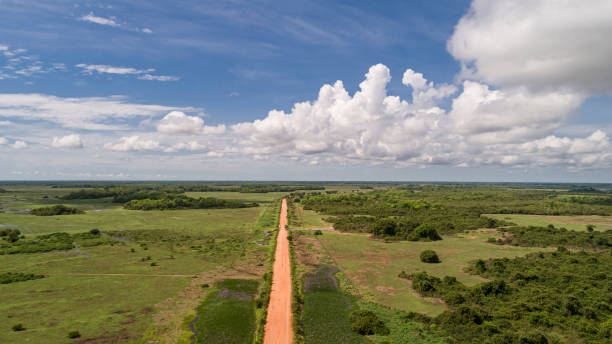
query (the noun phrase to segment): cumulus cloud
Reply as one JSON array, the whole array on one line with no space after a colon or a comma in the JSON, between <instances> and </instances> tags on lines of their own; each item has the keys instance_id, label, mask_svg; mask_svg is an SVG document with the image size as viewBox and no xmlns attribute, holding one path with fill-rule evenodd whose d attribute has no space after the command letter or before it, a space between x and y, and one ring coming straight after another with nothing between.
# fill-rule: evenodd
<instances>
[{"instance_id":1,"label":"cumulus cloud","mask_svg":"<svg viewBox=\"0 0 612 344\"><path fill-rule=\"evenodd\" d=\"M128 98L123 96L99 97L67 98L41 94L0 94L0 117L14 117L26 120L42 120L55 123L63 127L96 130L121 129L119 125L106 123L110 120L124 120L137 117L155 116L175 110L180 111L198 112L202 109L187 107L173 107L158 105L138 104L128 102Z\"/></svg>"},{"instance_id":2,"label":"cumulus cloud","mask_svg":"<svg viewBox=\"0 0 612 344\"><path fill-rule=\"evenodd\" d=\"M578 167L592 167L612 164L608 137L600 131L586 138L560 138L551 135L580 105L582 97L571 92L555 91L533 93L526 87L514 87L497 90L477 81L464 81L461 93L453 99L450 111L444 110L438 105L458 91L455 86L430 82L421 74L409 69L404 73L402 82L413 90L412 102L387 94L387 85L391 78L389 69L381 63L371 67L357 92L351 96L340 81L321 87L316 101L296 103L290 113L273 110L264 119L232 125L232 131L239 139L241 152L261 159L275 155L301 159L309 163L358 161L372 164L389 163L401 166L441 165L462 166L481 166L486 165L519 166L539 165L543 162L554 165L561 164ZM552 150L553 142L559 147Z\"/></svg>"},{"instance_id":3,"label":"cumulus cloud","mask_svg":"<svg viewBox=\"0 0 612 344\"><path fill-rule=\"evenodd\" d=\"M83 142L79 134L73 134L61 137L53 137L52 146L52 147L57 148L73 148L71 149L83 148Z\"/></svg>"},{"instance_id":4,"label":"cumulus cloud","mask_svg":"<svg viewBox=\"0 0 612 344\"><path fill-rule=\"evenodd\" d=\"M10 146L15 149L21 149L29 147L27 146L29 145L25 142L20 140L18 140L11 144Z\"/></svg>"},{"instance_id":5,"label":"cumulus cloud","mask_svg":"<svg viewBox=\"0 0 612 344\"><path fill-rule=\"evenodd\" d=\"M205 126L203 119L197 116L189 116L182 112L178 111L172 111L162 118L157 124L157 130L162 133L171 134L222 134L226 130L225 125L213 126Z\"/></svg>"},{"instance_id":6,"label":"cumulus cloud","mask_svg":"<svg viewBox=\"0 0 612 344\"><path fill-rule=\"evenodd\" d=\"M79 19L82 21L84 21L107 26L115 27L119 27L121 26L118 22L117 24L116 18L112 17L108 18L96 16L93 12L90 12L89 14L81 16Z\"/></svg>"},{"instance_id":7,"label":"cumulus cloud","mask_svg":"<svg viewBox=\"0 0 612 344\"><path fill-rule=\"evenodd\" d=\"M186 150L187 151L201 151L207 149L207 146L199 143L196 141L191 141L187 143L179 143L175 144L170 147L167 148L163 151L168 152L174 152Z\"/></svg>"},{"instance_id":8,"label":"cumulus cloud","mask_svg":"<svg viewBox=\"0 0 612 344\"><path fill-rule=\"evenodd\" d=\"M159 151L163 149L159 142L154 140L141 139L140 137L136 135L137 136L123 137L116 143L106 143L103 147L110 150L127 152L128 151Z\"/></svg>"},{"instance_id":9,"label":"cumulus cloud","mask_svg":"<svg viewBox=\"0 0 612 344\"><path fill-rule=\"evenodd\" d=\"M6 138L2 137L0 137L0 145L4 145L8 144L8 140Z\"/></svg>"},{"instance_id":10,"label":"cumulus cloud","mask_svg":"<svg viewBox=\"0 0 612 344\"><path fill-rule=\"evenodd\" d=\"M537 138L550 133L562 125L578 109L583 97L570 93L555 92L541 93L533 93L524 88L518 88L499 90L491 90L489 86L474 81L464 81L463 86L463 92L453 100L452 107L449 117L448 129L465 136L469 141L483 143L514 142Z\"/></svg>"},{"instance_id":11,"label":"cumulus cloud","mask_svg":"<svg viewBox=\"0 0 612 344\"><path fill-rule=\"evenodd\" d=\"M149 34L151 34L154 32L151 29L147 28L143 28L142 27L141 32Z\"/></svg>"},{"instance_id":12,"label":"cumulus cloud","mask_svg":"<svg viewBox=\"0 0 612 344\"><path fill-rule=\"evenodd\" d=\"M448 43L448 51L464 65L463 77L475 79L497 86L526 86L533 90L558 90L563 89L578 93L595 94L612 93L612 70L609 66L609 62L612 58L612 47L609 43L609 38L612 34L612 2L605 0L593 0L588 2L547 0L533 1L512 0L502 1L474 0L468 13L461 19Z\"/></svg>"}]
</instances>

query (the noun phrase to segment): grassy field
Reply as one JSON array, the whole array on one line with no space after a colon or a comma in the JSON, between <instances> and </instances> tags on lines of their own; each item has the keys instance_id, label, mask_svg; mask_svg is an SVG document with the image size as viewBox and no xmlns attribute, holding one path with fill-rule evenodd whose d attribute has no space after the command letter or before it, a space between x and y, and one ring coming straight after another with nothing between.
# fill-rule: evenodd
<instances>
[{"instance_id":1,"label":"grassy field","mask_svg":"<svg viewBox=\"0 0 612 344\"><path fill-rule=\"evenodd\" d=\"M311 210L304 210L302 206L296 203L294 208L295 210L295 217L299 225L291 226L293 228L325 228L333 226L331 223L325 221L324 218L329 217L321 214Z\"/></svg>"},{"instance_id":2,"label":"grassy field","mask_svg":"<svg viewBox=\"0 0 612 344\"><path fill-rule=\"evenodd\" d=\"M16 283L0 286L3 300L0 304L0 314L2 314L2 325L0 329L0 343L68 343L67 334L71 331L79 331L83 338L88 338L94 343L127 342L137 340L146 327L150 325L152 314L156 311L155 304L185 288L190 282L189 278L117 276L78 276L53 275L39 280ZM27 330L19 332L11 331L11 325L21 322Z\"/></svg>"},{"instance_id":3,"label":"grassy field","mask_svg":"<svg viewBox=\"0 0 612 344\"><path fill-rule=\"evenodd\" d=\"M227 279L217 283L198 309L198 316L194 321L192 326L196 329L196 343L208 343L213 344L217 343L230 344L249 344L253 342L255 327L255 303L254 298L258 288L258 282L253 280Z\"/></svg>"},{"instance_id":4,"label":"grassy field","mask_svg":"<svg viewBox=\"0 0 612 344\"><path fill-rule=\"evenodd\" d=\"M0 225L9 226L15 226L22 229L23 234L37 234L57 232L78 232L87 231L96 227L102 231L113 230L146 230L167 229L184 232L197 232L204 230L212 235L217 234L228 234L242 232L255 221L262 211L263 207L232 209L200 209L153 211L126 210L119 207L115 207L99 211L89 210L84 214L49 216L35 216L27 214L14 214L8 213L0 214Z\"/></svg>"},{"instance_id":5,"label":"grassy field","mask_svg":"<svg viewBox=\"0 0 612 344\"><path fill-rule=\"evenodd\" d=\"M600 216L596 215L582 216L578 215L574 216L558 216L536 215L510 214L485 214L484 216L507 221L514 223L520 226L547 226L551 224L558 228L563 227L571 230L582 231L586 231L586 225L590 224L595 225L595 230L603 231L612 229L612 216Z\"/></svg>"},{"instance_id":6,"label":"grassy field","mask_svg":"<svg viewBox=\"0 0 612 344\"><path fill-rule=\"evenodd\" d=\"M469 275L461 270L472 260L496 257L515 257L543 249L534 248L492 245L485 242L487 238L495 235L482 231L443 238L445 240L430 242L414 242L406 241L386 243L378 240L371 240L367 235L326 232L317 238L338 267L340 267L365 300L372 301L398 310L419 312L431 315L438 315L447 308L437 299L426 299L415 295L408 281L397 277L401 271L411 272L424 271L438 277L453 276L466 285L471 286L483 281L480 277ZM442 260L441 264L427 264L419 261L420 252L427 249L434 249Z\"/></svg>"},{"instance_id":7,"label":"grassy field","mask_svg":"<svg viewBox=\"0 0 612 344\"><path fill-rule=\"evenodd\" d=\"M201 282L212 284L220 278L247 275L257 279L264 269L257 266L265 260L267 247L258 245L271 221L267 203L255 208L198 210L140 211L125 210L107 200L89 200L69 203L86 210L86 214L55 216L36 216L17 213L23 209L60 202L52 198L75 190L34 187L8 188L10 192L0 194L3 209L11 212L0 214L0 225L19 228L28 237L51 232L81 232L96 228L104 232L113 232L114 244L43 253L4 255L0 256L0 272L21 272L47 275L43 279L0 285L3 301L0 306L0 318L4 324L0 329L0 343L66 343L68 331L80 331L83 342L94 343L123 342L141 342L142 333L148 333L147 339L157 342L172 342L177 330L175 324L195 309L206 291L200 287ZM11 331L12 324L22 323L27 330L18 332Z\"/></svg>"}]
</instances>

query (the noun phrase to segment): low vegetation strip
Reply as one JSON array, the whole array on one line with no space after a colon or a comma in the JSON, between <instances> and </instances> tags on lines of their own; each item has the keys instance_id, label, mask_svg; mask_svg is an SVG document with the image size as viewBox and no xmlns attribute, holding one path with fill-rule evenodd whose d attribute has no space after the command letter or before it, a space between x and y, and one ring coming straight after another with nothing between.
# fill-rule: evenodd
<instances>
[{"instance_id":1,"label":"low vegetation strip","mask_svg":"<svg viewBox=\"0 0 612 344\"><path fill-rule=\"evenodd\" d=\"M255 304L255 297L258 287L258 282L254 280L234 279L228 279L216 283L214 287L199 308L197 317L192 324L196 334L194 339L195 343L213 344L217 343L228 344L253 344L256 325Z\"/></svg>"},{"instance_id":2,"label":"low vegetation strip","mask_svg":"<svg viewBox=\"0 0 612 344\"><path fill-rule=\"evenodd\" d=\"M69 250L75 248L77 244L81 247L89 247L109 244L112 245L118 242L109 236L103 236L98 229L93 229L88 232L73 234L62 232L40 235L31 238L19 237L14 241L10 235L8 235L5 242L0 241L0 255L9 254L36 253L63 250ZM12 229L13 233L17 230Z\"/></svg>"},{"instance_id":3,"label":"low vegetation strip","mask_svg":"<svg viewBox=\"0 0 612 344\"><path fill-rule=\"evenodd\" d=\"M256 207L260 204L253 202L244 202L220 199L210 197L204 198L193 198L185 196L177 196L175 197L166 197L159 199L149 199L133 200L124 204L124 209L135 210L152 210L187 209L212 209Z\"/></svg>"},{"instance_id":4,"label":"low vegetation strip","mask_svg":"<svg viewBox=\"0 0 612 344\"><path fill-rule=\"evenodd\" d=\"M11 272L8 272L0 274L0 284L7 284L19 282L22 282L30 280L40 279L46 277L43 275L41 275L29 273L21 273L19 272L15 273Z\"/></svg>"}]
</instances>

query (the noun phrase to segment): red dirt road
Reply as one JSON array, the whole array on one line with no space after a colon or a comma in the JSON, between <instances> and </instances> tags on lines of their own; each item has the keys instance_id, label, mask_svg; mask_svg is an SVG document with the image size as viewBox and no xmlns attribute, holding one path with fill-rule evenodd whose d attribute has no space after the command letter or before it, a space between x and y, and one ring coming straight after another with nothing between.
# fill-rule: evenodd
<instances>
[{"instance_id":1,"label":"red dirt road","mask_svg":"<svg viewBox=\"0 0 612 344\"><path fill-rule=\"evenodd\" d=\"M281 210L278 236L273 269L273 279L264 338L264 344L293 344L292 313L291 307L292 291L289 245L287 237L288 233L286 229L287 221L287 206L286 199L283 199Z\"/></svg>"}]
</instances>

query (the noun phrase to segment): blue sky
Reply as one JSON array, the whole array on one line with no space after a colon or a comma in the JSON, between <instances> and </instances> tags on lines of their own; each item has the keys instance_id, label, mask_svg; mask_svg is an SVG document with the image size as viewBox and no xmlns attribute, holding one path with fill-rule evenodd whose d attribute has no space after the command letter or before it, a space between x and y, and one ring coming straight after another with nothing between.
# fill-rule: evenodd
<instances>
[{"instance_id":1,"label":"blue sky","mask_svg":"<svg viewBox=\"0 0 612 344\"><path fill-rule=\"evenodd\" d=\"M19 1L0 1L0 164L0 179L262 179L339 180L610 181L612 158L609 137L612 81L604 62L612 53L595 39L611 30L605 19L611 12L605 1L596 1L587 9L545 1L532 5L516 1L501 1L497 4L456 0L429 2L405 1L145 1L117 2ZM320 95L322 85L344 82L328 92L334 104ZM572 31L573 17L589 19L591 24ZM294 104L309 101L308 109L294 109ZM387 105L399 96L393 108ZM365 79L371 86L359 86ZM574 52L587 49L587 55Z\"/></svg>"}]
</instances>

